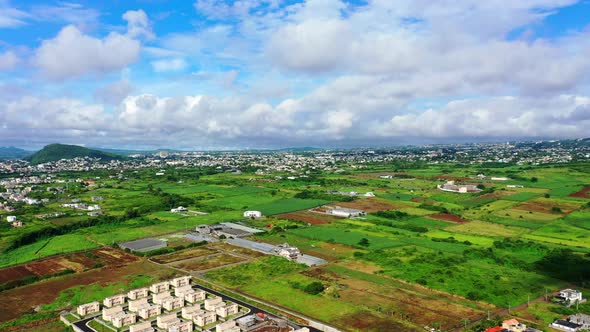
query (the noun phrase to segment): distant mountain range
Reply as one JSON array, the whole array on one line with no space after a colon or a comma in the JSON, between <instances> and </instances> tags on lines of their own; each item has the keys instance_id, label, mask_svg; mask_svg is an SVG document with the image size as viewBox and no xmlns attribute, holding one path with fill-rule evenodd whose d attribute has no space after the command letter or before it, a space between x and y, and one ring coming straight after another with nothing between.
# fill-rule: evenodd
<instances>
[{"instance_id":1,"label":"distant mountain range","mask_svg":"<svg viewBox=\"0 0 590 332\"><path fill-rule=\"evenodd\" d=\"M31 164L38 164L66 159L70 159L78 157L84 157L99 158L105 161L125 159L123 156L112 153L105 152L74 145L55 144L51 144L46 146L42 149L22 159L31 161Z\"/></svg>"},{"instance_id":2,"label":"distant mountain range","mask_svg":"<svg viewBox=\"0 0 590 332\"><path fill-rule=\"evenodd\" d=\"M24 157L33 153L32 151L29 151L18 148L12 147L0 147L0 160L15 159L19 159Z\"/></svg>"}]
</instances>

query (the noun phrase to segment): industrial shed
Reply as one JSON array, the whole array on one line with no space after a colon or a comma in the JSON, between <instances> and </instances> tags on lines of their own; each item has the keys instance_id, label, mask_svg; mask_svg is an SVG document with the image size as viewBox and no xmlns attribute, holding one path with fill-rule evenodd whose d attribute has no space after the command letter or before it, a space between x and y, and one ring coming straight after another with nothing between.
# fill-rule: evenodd
<instances>
[{"instance_id":1,"label":"industrial shed","mask_svg":"<svg viewBox=\"0 0 590 332\"><path fill-rule=\"evenodd\" d=\"M147 252L167 247L167 242L165 241L152 238L142 239L118 244L123 249L128 249L132 251L139 252Z\"/></svg>"}]
</instances>

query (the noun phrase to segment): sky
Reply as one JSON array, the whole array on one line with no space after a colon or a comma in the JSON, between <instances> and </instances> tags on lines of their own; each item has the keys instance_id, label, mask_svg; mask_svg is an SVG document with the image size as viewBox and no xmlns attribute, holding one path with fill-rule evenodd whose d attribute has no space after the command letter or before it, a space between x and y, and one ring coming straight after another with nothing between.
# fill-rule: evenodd
<instances>
[{"instance_id":1,"label":"sky","mask_svg":"<svg viewBox=\"0 0 590 332\"><path fill-rule=\"evenodd\" d=\"M590 0L555 0L174 0L36 1L0 0L0 146L35 148L55 142L96 147L125 148L225 149L243 148L391 146L409 144L573 138L590 137Z\"/></svg>"}]
</instances>

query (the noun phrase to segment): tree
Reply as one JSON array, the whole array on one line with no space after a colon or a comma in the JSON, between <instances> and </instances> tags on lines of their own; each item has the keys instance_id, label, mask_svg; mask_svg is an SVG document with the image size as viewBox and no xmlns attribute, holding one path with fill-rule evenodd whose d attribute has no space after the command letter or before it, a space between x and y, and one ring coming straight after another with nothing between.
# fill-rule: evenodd
<instances>
[{"instance_id":1,"label":"tree","mask_svg":"<svg viewBox=\"0 0 590 332\"><path fill-rule=\"evenodd\" d=\"M320 293L324 290L324 287L322 283L317 281L315 281L305 286L304 291L309 294L314 295L316 295Z\"/></svg>"},{"instance_id":2,"label":"tree","mask_svg":"<svg viewBox=\"0 0 590 332\"><path fill-rule=\"evenodd\" d=\"M536 177L531 177L531 182L538 182L538 178Z\"/></svg>"},{"instance_id":3,"label":"tree","mask_svg":"<svg viewBox=\"0 0 590 332\"><path fill-rule=\"evenodd\" d=\"M364 246L365 247L369 246L369 240L367 238L363 238L361 239L360 239L358 243L360 246Z\"/></svg>"}]
</instances>

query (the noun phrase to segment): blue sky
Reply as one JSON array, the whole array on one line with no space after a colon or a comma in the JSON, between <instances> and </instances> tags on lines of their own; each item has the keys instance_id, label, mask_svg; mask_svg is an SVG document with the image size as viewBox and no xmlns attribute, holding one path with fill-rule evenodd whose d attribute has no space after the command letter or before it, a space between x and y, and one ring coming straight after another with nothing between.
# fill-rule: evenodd
<instances>
[{"instance_id":1,"label":"blue sky","mask_svg":"<svg viewBox=\"0 0 590 332\"><path fill-rule=\"evenodd\" d=\"M590 56L590 1L565 0L479 1L378 0L356 1L330 0L252 0L22 1L0 0L0 144L34 148L53 142L109 147L206 149L302 146L347 146L553 138L590 137Z\"/></svg>"}]
</instances>

